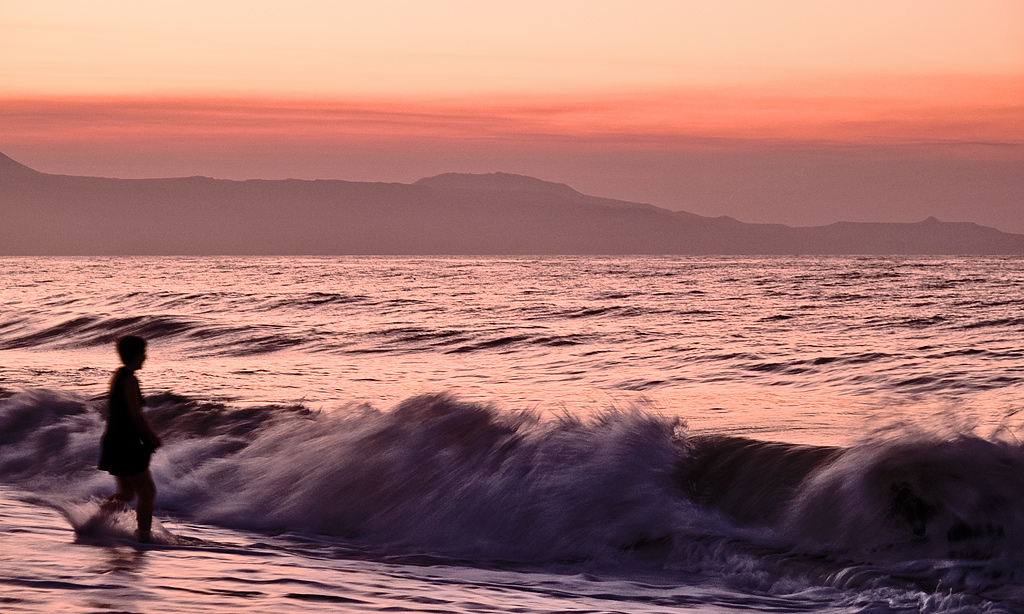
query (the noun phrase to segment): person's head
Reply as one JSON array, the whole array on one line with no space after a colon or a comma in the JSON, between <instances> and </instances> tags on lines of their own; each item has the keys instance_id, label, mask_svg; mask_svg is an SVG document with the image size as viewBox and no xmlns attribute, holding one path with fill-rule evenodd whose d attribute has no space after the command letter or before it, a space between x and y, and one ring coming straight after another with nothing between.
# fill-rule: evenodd
<instances>
[{"instance_id":1,"label":"person's head","mask_svg":"<svg viewBox=\"0 0 1024 614\"><path fill-rule=\"evenodd\" d=\"M117 344L117 350L123 364L129 366L136 362L136 366L140 366L145 357L146 347L146 342L143 338L133 335L128 335L118 339Z\"/></svg>"}]
</instances>

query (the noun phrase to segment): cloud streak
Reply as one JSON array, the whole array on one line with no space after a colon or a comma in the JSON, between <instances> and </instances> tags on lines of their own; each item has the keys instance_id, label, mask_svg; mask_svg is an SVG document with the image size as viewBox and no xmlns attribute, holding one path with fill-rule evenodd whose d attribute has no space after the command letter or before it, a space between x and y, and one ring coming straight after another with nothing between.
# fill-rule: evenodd
<instances>
[{"instance_id":1,"label":"cloud streak","mask_svg":"<svg viewBox=\"0 0 1024 614\"><path fill-rule=\"evenodd\" d=\"M855 92L795 94L751 89L666 91L590 97L476 98L454 100L131 97L61 97L0 99L0 123L8 144L147 142L156 145L184 141L226 145L250 142L364 142L417 143L449 139L498 143L505 141L567 140L598 147L622 143L673 146L692 139L784 140L874 144L917 142L967 142L1024 143L1024 87L1018 80L967 78L943 91L932 86L871 96L869 86Z\"/></svg>"}]
</instances>

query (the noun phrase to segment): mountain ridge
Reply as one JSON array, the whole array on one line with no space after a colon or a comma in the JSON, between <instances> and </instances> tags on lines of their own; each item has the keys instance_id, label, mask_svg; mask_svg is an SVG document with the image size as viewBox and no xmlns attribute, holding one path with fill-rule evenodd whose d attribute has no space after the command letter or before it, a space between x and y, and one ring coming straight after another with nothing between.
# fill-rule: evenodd
<instances>
[{"instance_id":1,"label":"mountain ridge","mask_svg":"<svg viewBox=\"0 0 1024 614\"><path fill-rule=\"evenodd\" d=\"M19 162L0 152L0 174L23 173L44 174Z\"/></svg>"},{"instance_id":2,"label":"mountain ridge","mask_svg":"<svg viewBox=\"0 0 1024 614\"><path fill-rule=\"evenodd\" d=\"M444 173L408 184L295 179L238 181L200 177L124 179L55 175L38 172L0 153L0 213L6 223L0 226L0 255L310 254L536 255L561 254L1024 254L1024 237L968 222L941 222L932 217L915 223L839 222L825 226L793 227L780 224L750 224L724 216L715 218L581 193L567 185L509 173Z\"/></svg>"}]
</instances>

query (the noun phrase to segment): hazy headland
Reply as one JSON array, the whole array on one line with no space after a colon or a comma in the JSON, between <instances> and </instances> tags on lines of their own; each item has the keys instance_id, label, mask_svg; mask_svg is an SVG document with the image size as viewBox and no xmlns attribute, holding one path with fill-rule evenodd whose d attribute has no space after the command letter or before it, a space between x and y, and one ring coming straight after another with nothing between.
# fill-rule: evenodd
<instances>
[{"instance_id":1,"label":"hazy headland","mask_svg":"<svg viewBox=\"0 0 1024 614\"><path fill-rule=\"evenodd\" d=\"M930 218L917 223L842 222L812 227L744 223L729 217L709 217L642 204L582 194L566 185L514 174L443 174L407 184L316 180L226 180L203 177L124 179L59 175L38 172L0 153L0 254L4 255L405 254L513 255L587 254L1024 254L1024 236L966 222L943 222Z\"/></svg>"}]
</instances>

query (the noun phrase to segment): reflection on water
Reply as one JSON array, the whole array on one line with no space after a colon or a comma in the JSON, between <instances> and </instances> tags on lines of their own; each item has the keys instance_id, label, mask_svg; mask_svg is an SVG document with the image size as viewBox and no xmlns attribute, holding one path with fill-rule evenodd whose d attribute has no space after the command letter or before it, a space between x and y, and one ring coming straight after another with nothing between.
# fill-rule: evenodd
<instances>
[{"instance_id":1,"label":"reflection on water","mask_svg":"<svg viewBox=\"0 0 1024 614\"><path fill-rule=\"evenodd\" d=\"M136 548L130 547L107 547L102 549L106 554L102 565L98 566L93 569L94 572L100 574L112 572L124 572L136 574L144 573L146 562L146 553Z\"/></svg>"},{"instance_id":2,"label":"reflection on water","mask_svg":"<svg viewBox=\"0 0 1024 614\"><path fill-rule=\"evenodd\" d=\"M690 419L693 426L724 425L733 432L813 440L812 431L831 439L847 437L880 407L938 407L956 401L982 417L1020 404L1024 373L1018 340L1024 306L1016 297L1024 282L1024 259L1007 257L933 258L681 258L264 258L0 259L0 346L5 358L0 368L4 388L41 387L101 394L113 362L109 342L124 332L141 333L152 341L152 355L141 375L146 389L241 405L301 403L313 409L332 409L355 400L386 408L416 394L451 390L466 399L518 409L579 413L649 401L656 410Z\"/></svg>"}]
</instances>

